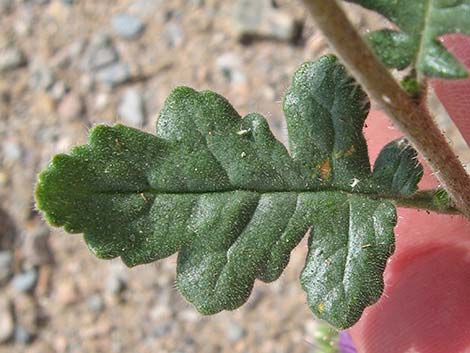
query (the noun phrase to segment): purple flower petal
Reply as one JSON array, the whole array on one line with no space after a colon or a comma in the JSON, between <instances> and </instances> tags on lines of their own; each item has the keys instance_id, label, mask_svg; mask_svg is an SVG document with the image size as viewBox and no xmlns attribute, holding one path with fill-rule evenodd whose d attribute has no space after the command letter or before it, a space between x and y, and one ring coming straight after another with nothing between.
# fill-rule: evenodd
<instances>
[{"instance_id":1,"label":"purple flower petal","mask_svg":"<svg viewBox=\"0 0 470 353\"><path fill-rule=\"evenodd\" d=\"M357 352L349 335L346 331L344 331L340 333L339 342L338 346L339 344L340 352L343 353L357 353Z\"/></svg>"}]
</instances>

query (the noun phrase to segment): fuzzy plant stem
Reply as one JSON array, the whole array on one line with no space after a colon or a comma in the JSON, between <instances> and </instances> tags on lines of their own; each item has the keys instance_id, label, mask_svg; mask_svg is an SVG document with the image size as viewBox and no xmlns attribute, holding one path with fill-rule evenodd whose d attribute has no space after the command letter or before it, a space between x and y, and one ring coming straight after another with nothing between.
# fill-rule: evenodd
<instances>
[{"instance_id":1,"label":"fuzzy plant stem","mask_svg":"<svg viewBox=\"0 0 470 353\"><path fill-rule=\"evenodd\" d=\"M316 23L349 70L375 101L380 104L395 124L407 137L425 159L440 182L442 186L448 193L455 205L466 217L470 219L470 178L466 172L439 129L435 124L429 112L424 104L413 99L403 90L391 74L374 54L353 26L336 0L302 0Z\"/></svg>"},{"instance_id":2,"label":"fuzzy plant stem","mask_svg":"<svg viewBox=\"0 0 470 353\"><path fill-rule=\"evenodd\" d=\"M394 203L396 206L401 207L417 209L428 211L432 211L437 213L446 214L460 214L459 210L450 205L446 202L440 203L436 198L436 190L423 190L419 191L408 197L390 198L390 201Z\"/></svg>"}]
</instances>

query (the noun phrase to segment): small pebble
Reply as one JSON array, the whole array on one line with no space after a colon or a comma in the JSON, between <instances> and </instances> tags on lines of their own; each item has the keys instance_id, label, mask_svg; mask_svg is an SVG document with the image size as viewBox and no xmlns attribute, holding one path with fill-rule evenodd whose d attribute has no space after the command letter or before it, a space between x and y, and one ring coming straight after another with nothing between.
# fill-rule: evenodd
<instances>
[{"instance_id":1,"label":"small pebble","mask_svg":"<svg viewBox=\"0 0 470 353\"><path fill-rule=\"evenodd\" d=\"M79 79L79 84L80 92L83 92L81 93L86 94L94 90L95 83L94 80L93 76L90 74L83 74Z\"/></svg>"},{"instance_id":2,"label":"small pebble","mask_svg":"<svg viewBox=\"0 0 470 353\"><path fill-rule=\"evenodd\" d=\"M123 63L116 63L105 67L99 70L96 74L96 80L102 83L113 87L123 83L130 79L130 70L128 65Z\"/></svg>"},{"instance_id":3,"label":"small pebble","mask_svg":"<svg viewBox=\"0 0 470 353\"><path fill-rule=\"evenodd\" d=\"M66 68L73 64L77 58L81 57L84 50L86 41L81 38L71 42L69 45L62 47L50 58L49 65L54 68Z\"/></svg>"},{"instance_id":4,"label":"small pebble","mask_svg":"<svg viewBox=\"0 0 470 353\"><path fill-rule=\"evenodd\" d=\"M106 283L106 292L109 294L116 296L120 295L126 288L126 283L125 281L120 275L111 273Z\"/></svg>"},{"instance_id":5,"label":"small pebble","mask_svg":"<svg viewBox=\"0 0 470 353\"><path fill-rule=\"evenodd\" d=\"M104 309L105 305L105 303L103 297L99 294L98 293L91 295L87 300L87 305L92 311L96 312L100 312Z\"/></svg>"},{"instance_id":6,"label":"small pebble","mask_svg":"<svg viewBox=\"0 0 470 353\"><path fill-rule=\"evenodd\" d=\"M230 322L228 322L226 328L226 332L228 339L232 342L236 342L243 338L245 334L243 327L236 323Z\"/></svg>"},{"instance_id":7,"label":"small pebble","mask_svg":"<svg viewBox=\"0 0 470 353\"><path fill-rule=\"evenodd\" d=\"M42 225L38 227L33 229L25 235L25 239L22 245L22 251L25 257L26 263L32 267L38 265L49 264L53 262L53 257L52 250L49 243L50 229L46 225Z\"/></svg>"},{"instance_id":8,"label":"small pebble","mask_svg":"<svg viewBox=\"0 0 470 353\"><path fill-rule=\"evenodd\" d=\"M184 34L181 28L177 23L171 22L165 25L164 33L163 31L164 38L167 44L170 48L175 48L180 46L184 41Z\"/></svg>"},{"instance_id":9,"label":"small pebble","mask_svg":"<svg viewBox=\"0 0 470 353\"><path fill-rule=\"evenodd\" d=\"M15 328L14 318L11 303L3 298L0 298L0 343L7 342L13 335Z\"/></svg>"},{"instance_id":10,"label":"small pebble","mask_svg":"<svg viewBox=\"0 0 470 353\"><path fill-rule=\"evenodd\" d=\"M112 28L115 33L119 36L126 39L133 39L143 32L145 26L143 22L138 18L134 16L127 14L123 13L117 15L112 18L111 23Z\"/></svg>"},{"instance_id":11,"label":"small pebble","mask_svg":"<svg viewBox=\"0 0 470 353\"><path fill-rule=\"evenodd\" d=\"M90 44L86 50L83 56L81 63L81 68L86 71L90 71L102 68L115 63L119 60L119 56L117 51L113 45L110 37L106 34L97 34L92 39Z\"/></svg>"},{"instance_id":12,"label":"small pebble","mask_svg":"<svg viewBox=\"0 0 470 353\"><path fill-rule=\"evenodd\" d=\"M119 57L117 52L115 48L111 46L103 46L105 47L97 48L97 49L93 54L91 58L91 62L90 67L93 69L104 67L113 63L117 62Z\"/></svg>"},{"instance_id":13,"label":"small pebble","mask_svg":"<svg viewBox=\"0 0 470 353\"><path fill-rule=\"evenodd\" d=\"M14 332L14 340L18 343L25 345L31 343L33 340L33 334L32 334L25 328L21 325L16 325Z\"/></svg>"},{"instance_id":14,"label":"small pebble","mask_svg":"<svg viewBox=\"0 0 470 353\"><path fill-rule=\"evenodd\" d=\"M43 312L41 312L40 306L38 302L39 296L34 297L30 295L24 294L16 294L14 297L14 303L16 324L21 326L31 334L35 334L40 326L41 317L43 317Z\"/></svg>"},{"instance_id":15,"label":"small pebble","mask_svg":"<svg viewBox=\"0 0 470 353\"><path fill-rule=\"evenodd\" d=\"M14 28L15 34L16 34L20 37L26 37L31 35L32 34L33 24L35 16L33 14L32 7L28 5L28 9L24 11L23 12L20 6L19 10L21 11L21 15L16 17L15 23L14 24Z\"/></svg>"},{"instance_id":16,"label":"small pebble","mask_svg":"<svg viewBox=\"0 0 470 353\"><path fill-rule=\"evenodd\" d=\"M231 83L236 84L242 84L246 82L246 77L242 70L242 62L240 58L237 54L231 52L227 52L219 56L216 60L216 64L220 71L225 76L229 79Z\"/></svg>"},{"instance_id":17,"label":"small pebble","mask_svg":"<svg viewBox=\"0 0 470 353\"><path fill-rule=\"evenodd\" d=\"M71 92L64 97L60 103L58 107L58 112L61 118L68 120L72 120L75 119L80 118L84 110L83 102L81 97L75 93Z\"/></svg>"},{"instance_id":18,"label":"small pebble","mask_svg":"<svg viewBox=\"0 0 470 353\"><path fill-rule=\"evenodd\" d=\"M155 15L161 11L162 2L165 0L134 0L130 2L128 8L128 12L133 14L139 16L139 18L150 19L155 19Z\"/></svg>"},{"instance_id":19,"label":"small pebble","mask_svg":"<svg viewBox=\"0 0 470 353\"><path fill-rule=\"evenodd\" d=\"M68 89L68 88L65 82L61 80L58 80L60 81L55 82L51 88L50 90L50 94L53 99L57 101L61 100L65 95Z\"/></svg>"},{"instance_id":20,"label":"small pebble","mask_svg":"<svg viewBox=\"0 0 470 353\"><path fill-rule=\"evenodd\" d=\"M98 92L94 98L94 108L100 111L106 108L109 103L110 99L109 95L107 93L101 92L99 94Z\"/></svg>"},{"instance_id":21,"label":"small pebble","mask_svg":"<svg viewBox=\"0 0 470 353\"><path fill-rule=\"evenodd\" d=\"M17 274L14 276L11 282L12 287L16 290L16 291L25 293L27 292L31 292L34 288L35 287L37 282L38 276L37 270L33 269L32 269L25 272Z\"/></svg>"},{"instance_id":22,"label":"small pebble","mask_svg":"<svg viewBox=\"0 0 470 353\"><path fill-rule=\"evenodd\" d=\"M161 322L166 320L170 320L172 318L172 314L173 314L169 306L168 305L156 304L150 311L150 317L153 321L157 322Z\"/></svg>"},{"instance_id":23,"label":"small pebble","mask_svg":"<svg viewBox=\"0 0 470 353\"><path fill-rule=\"evenodd\" d=\"M34 64L29 77L29 87L34 90L46 90L50 88L54 83L54 76L50 68L45 65L41 64Z\"/></svg>"},{"instance_id":24,"label":"small pebble","mask_svg":"<svg viewBox=\"0 0 470 353\"><path fill-rule=\"evenodd\" d=\"M174 324L170 321L166 321L168 322L157 323L156 325L152 325L152 326L149 331L149 335L153 338L160 338L166 336L174 329Z\"/></svg>"},{"instance_id":25,"label":"small pebble","mask_svg":"<svg viewBox=\"0 0 470 353\"><path fill-rule=\"evenodd\" d=\"M234 15L234 27L241 41L259 38L268 38L284 41L295 41L300 35L301 26L296 19L292 17L288 14L274 7L271 0L239 0L235 2Z\"/></svg>"},{"instance_id":26,"label":"small pebble","mask_svg":"<svg viewBox=\"0 0 470 353\"><path fill-rule=\"evenodd\" d=\"M136 127L142 127L144 124L144 120L145 120L143 103L142 96L136 89L130 88L125 91L121 99L118 109L119 118L120 118L127 124Z\"/></svg>"},{"instance_id":27,"label":"small pebble","mask_svg":"<svg viewBox=\"0 0 470 353\"><path fill-rule=\"evenodd\" d=\"M0 254L0 282L2 282L8 279L12 274L12 265L13 257L10 251L1 251Z\"/></svg>"},{"instance_id":28,"label":"small pebble","mask_svg":"<svg viewBox=\"0 0 470 353\"><path fill-rule=\"evenodd\" d=\"M0 72L12 70L20 67L26 64L26 57L20 49L16 47L7 47L5 48L0 48Z\"/></svg>"},{"instance_id":29,"label":"small pebble","mask_svg":"<svg viewBox=\"0 0 470 353\"><path fill-rule=\"evenodd\" d=\"M5 141L2 147L3 147L3 153L4 161L11 162L15 162L21 159L23 155L23 150L21 146L17 141L13 140L14 141L7 141L9 140Z\"/></svg>"},{"instance_id":30,"label":"small pebble","mask_svg":"<svg viewBox=\"0 0 470 353\"><path fill-rule=\"evenodd\" d=\"M80 292L78 286L72 281L74 280L64 279L59 284L56 289L56 299L57 303L64 307L67 307L77 302L80 298Z\"/></svg>"},{"instance_id":31,"label":"small pebble","mask_svg":"<svg viewBox=\"0 0 470 353\"><path fill-rule=\"evenodd\" d=\"M13 4L13 0L0 0L0 14L4 14L8 13L11 9Z\"/></svg>"},{"instance_id":32,"label":"small pebble","mask_svg":"<svg viewBox=\"0 0 470 353\"><path fill-rule=\"evenodd\" d=\"M197 6L199 7L204 5L205 1L206 0L186 0L186 4L187 3L190 5Z\"/></svg>"}]
</instances>

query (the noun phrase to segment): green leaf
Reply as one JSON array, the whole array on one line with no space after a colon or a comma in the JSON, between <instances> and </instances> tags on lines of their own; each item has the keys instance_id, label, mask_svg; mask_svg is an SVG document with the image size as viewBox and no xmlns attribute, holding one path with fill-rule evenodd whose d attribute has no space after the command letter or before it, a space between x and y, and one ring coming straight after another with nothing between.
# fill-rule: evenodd
<instances>
[{"instance_id":1,"label":"green leaf","mask_svg":"<svg viewBox=\"0 0 470 353\"><path fill-rule=\"evenodd\" d=\"M315 199L309 199L306 203L305 207L313 211L312 216L314 226L309 241L309 250L305 266L301 275L301 283L307 294L308 303L312 311L318 316L338 328L346 328L351 326L360 318L363 308L376 302L383 290L382 274L385 268L386 260L394 252L394 238L393 229L396 223L396 214L394 206L390 203L372 199L368 197L335 193L334 195L324 194Z\"/></svg>"},{"instance_id":2,"label":"green leaf","mask_svg":"<svg viewBox=\"0 0 470 353\"><path fill-rule=\"evenodd\" d=\"M344 0L357 4L381 14L398 26L401 31L390 30L386 29L370 33L366 37L372 45L376 53L388 67L401 70L411 66L415 67L422 73L428 76L447 78L464 78L468 76L468 71L439 41L439 36L452 33L462 33L470 35L470 0L362 0Z\"/></svg>"},{"instance_id":3,"label":"green leaf","mask_svg":"<svg viewBox=\"0 0 470 353\"><path fill-rule=\"evenodd\" d=\"M396 222L395 208L389 199L410 193L416 187L407 167L416 166L415 155L396 148L387 148L384 153L395 162L393 169L376 162L375 172L371 173L362 127L370 104L365 94L333 56L324 56L317 61L304 64L295 75L284 101L292 156L273 136L265 119L256 113L241 118L224 98L212 92L200 92L184 87L176 88L167 99L158 121L156 136L121 125L111 127L100 125L91 130L88 144L74 148L69 154L57 155L40 175L36 190L37 206L52 225L61 226L70 233L83 233L89 248L98 257L109 259L119 256L129 266L152 262L178 252L177 285L182 294L203 314L235 309L246 301L257 278L268 283L278 278L287 264L292 250L312 226L307 262L301 280L312 309L321 318L340 328L348 327L358 319L364 307L379 299L383 286L382 273L387 259L393 251L393 228Z\"/></svg>"},{"instance_id":4,"label":"green leaf","mask_svg":"<svg viewBox=\"0 0 470 353\"><path fill-rule=\"evenodd\" d=\"M328 188L341 188L350 189L349 185L354 178L362 180L370 175L370 166L366 142L362 133L362 129L370 106L367 96L353 78L346 73L345 68L337 63L335 58L331 56L326 56L314 63L305 63L298 69L284 98L284 109L287 121L290 148L293 159L299 162L308 172L314 180L320 182L321 186Z\"/></svg>"},{"instance_id":5,"label":"green leaf","mask_svg":"<svg viewBox=\"0 0 470 353\"><path fill-rule=\"evenodd\" d=\"M417 153L405 138L401 138L391 142L384 147L380 153L374 165L373 179L384 188L383 194L388 193L392 195L402 195L407 196L411 195L417 191L417 186L423 175L423 168L417 159Z\"/></svg>"}]
</instances>

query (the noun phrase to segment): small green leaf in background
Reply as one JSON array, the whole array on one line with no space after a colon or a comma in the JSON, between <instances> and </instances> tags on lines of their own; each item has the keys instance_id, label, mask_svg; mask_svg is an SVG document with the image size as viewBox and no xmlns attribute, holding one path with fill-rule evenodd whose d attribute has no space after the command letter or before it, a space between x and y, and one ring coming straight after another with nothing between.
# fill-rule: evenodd
<instances>
[{"instance_id":1,"label":"small green leaf in background","mask_svg":"<svg viewBox=\"0 0 470 353\"><path fill-rule=\"evenodd\" d=\"M152 262L179 252L177 264L177 288L203 315L238 308L248 299L256 278L270 283L278 278L289 261L290 253L310 228L309 251L301 278L312 312L340 329L348 327L358 320L364 308L378 300L383 290L383 269L394 248L395 207L390 199L412 194L421 175L414 151L401 142L393 142L385 148L371 173L366 144L362 131L369 106L368 97L333 56L325 56L314 62L305 63L296 73L284 99L291 154L273 136L265 119L260 114L249 114L242 119L226 99L210 91L199 92L185 87L176 88L167 99L157 123L157 134L153 135L121 125L111 127L100 125L91 130L88 144L76 147L68 154L57 155L40 175L36 190L37 205L51 225L62 226L70 233L82 233L89 248L98 257L108 259L119 257L129 266Z\"/></svg>"},{"instance_id":2,"label":"small green leaf in background","mask_svg":"<svg viewBox=\"0 0 470 353\"><path fill-rule=\"evenodd\" d=\"M368 9L378 12L397 25L400 31L385 29L373 32L365 36L386 66L401 70L411 66L427 76L446 78L464 78L468 76L468 71L439 41L439 36L452 33L462 33L470 35L470 0L344 0L358 4Z\"/></svg>"}]
</instances>

